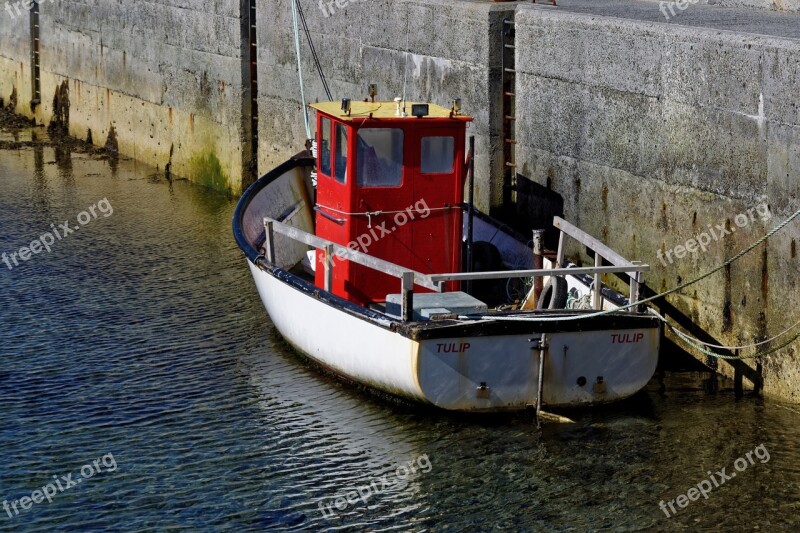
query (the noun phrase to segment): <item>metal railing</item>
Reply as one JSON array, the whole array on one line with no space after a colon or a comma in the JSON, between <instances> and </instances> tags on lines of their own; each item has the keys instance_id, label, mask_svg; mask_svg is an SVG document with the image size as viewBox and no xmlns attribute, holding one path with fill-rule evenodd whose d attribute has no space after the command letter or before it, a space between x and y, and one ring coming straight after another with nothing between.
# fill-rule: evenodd
<instances>
[{"instance_id":1,"label":"metal railing","mask_svg":"<svg viewBox=\"0 0 800 533\"><path fill-rule=\"evenodd\" d=\"M324 284L323 289L331 293L333 281L333 268L335 260L347 260L397 278L401 281L401 319L406 322L413 320L413 289L415 285L437 292L442 292L445 282L546 276L593 275L597 281L603 273L625 273L631 276L633 292L633 280L636 279L636 290L638 295L639 273L649 271L649 265L627 261L615 252L579 229L556 216L555 224L562 232L559 244L559 264L563 257L563 235L568 234L580 241L584 239L593 241L592 245L597 257L604 258L610 262L618 262L610 266L597 265L593 267L536 269L463 273L425 274L366 254L338 244L265 216L264 221L265 231L264 256L268 263L275 264L275 232L294 240L323 251ZM595 283L595 291L599 292L599 282Z\"/></svg>"},{"instance_id":2,"label":"metal railing","mask_svg":"<svg viewBox=\"0 0 800 533\"><path fill-rule=\"evenodd\" d=\"M587 233L559 217L554 217L554 226L560 231L556 262L556 267L564 264L564 245L566 236L572 237L595 253L595 267L601 267L604 260L623 270L617 270L612 273L624 273L628 275L630 288L629 301L634 302L639 300L641 273L649 271L649 265L634 261L630 261L603 243ZM602 285L601 274L608 271L597 269L594 274L593 297L595 309L602 309L602 300L601 289ZM630 312L637 312L635 307ZM570 271L577 272L577 268Z\"/></svg>"},{"instance_id":3,"label":"metal railing","mask_svg":"<svg viewBox=\"0 0 800 533\"><path fill-rule=\"evenodd\" d=\"M434 282L429 276L378 258L373 257L314 235L270 218L264 218L265 234L265 258L270 264L275 264L274 233L276 232L297 241L323 251L324 277L324 290L331 293L333 280L333 265L337 258L341 260L347 260L400 279L402 299L401 304L401 318L405 321L411 321L413 317L413 286L417 285L441 293L444 284Z\"/></svg>"}]
</instances>

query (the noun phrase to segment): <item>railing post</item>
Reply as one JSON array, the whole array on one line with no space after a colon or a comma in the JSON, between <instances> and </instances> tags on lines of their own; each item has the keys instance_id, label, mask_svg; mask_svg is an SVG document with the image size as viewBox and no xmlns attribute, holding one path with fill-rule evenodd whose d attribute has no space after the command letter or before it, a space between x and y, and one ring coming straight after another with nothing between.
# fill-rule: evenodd
<instances>
[{"instance_id":1,"label":"railing post","mask_svg":"<svg viewBox=\"0 0 800 533\"><path fill-rule=\"evenodd\" d=\"M565 234L563 230L559 234L559 240L557 252L556 263L555 268L561 268L563 264L565 252L564 248L565 242Z\"/></svg>"},{"instance_id":2,"label":"railing post","mask_svg":"<svg viewBox=\"0 0 800 533\"><path fill-rule=\"evenodd\" d=\"M265 220L264 224L265 228L265 241L264 245L265 251L265 257L269 264L275 264L274 230L273 226L274 222L271 220Z\"/></svg>"},{"instance_id":3,"label":"railing post","mask_svg":"<svg viewBox=\"0 0 800 533\"><path fill-rule=\"evenodd\" d=\"M332 288L333 268L333 259L334 247L332 244L328 244L323 247L324 253L324 290L330 292L331 292Z\"/></svg>"},{"instance_id":4,"label":"railing post","mask_svg":"<svg viewBox=\"0 0 800 533\"><path fill-rule=\"evenodd\" d=\"M401 293L402 297L401 302L402 310L401 308L402 321L407 322L412 321L414 312L413 305L413 296L414 276L414 272L403 272L401 280Z\"/></svg>"},{"instance_id":5,"label":"railing post","mask_svg":"<svg viewBox=\"0 0 800 533\"><path fill-rule=\"evenodd\" d=\"M468 185L468 200L467 204L468 208L466 253L466 266L467 272L473 272L474 268L474 181L475 167L474 163L475 153L475 137L470 135L469 142L469 152ZM463 290L469 294L472 294L472 290L473 284L471 280L464 283Z\"/></svg>"},{"instance_id":6,"label":"railing post","mask_svg":"<svg viewBox=\"0 0 800 533\"><path fill-rule=\"evenodd\" d=\"M638 301L640 297L640 286L641 272L635 272L630 275L630 292L629 303L634 303ZM629 309L631 313L637 313L640 306L635 306Z\"/></svg>"},{"instance_id":7,"label":"railing post","mask_svg":"<svg viewBox=\"0 0 800 533\"><path fill-rule=\"evenodd\" d=\"M544 230L533 230L533 269L542 269L543 267L544 248L543 243ZM533 284L534 294L534 302L538 302L543 289L543 280L541 276L534 276Z\"/></svg>"},{"instance_id":8,"label":"railing post","mask_svg":"<svg viewBox=\"0 0 800 533\"><path fill-rule=\"evenodd\" d=\"M602 276L600 273L595 273L594 278L594 308L598 310L602 310L601 294ZM595 250L595 267L599 267L602 266L603 258Z\"/></svg>"}]
</instances>

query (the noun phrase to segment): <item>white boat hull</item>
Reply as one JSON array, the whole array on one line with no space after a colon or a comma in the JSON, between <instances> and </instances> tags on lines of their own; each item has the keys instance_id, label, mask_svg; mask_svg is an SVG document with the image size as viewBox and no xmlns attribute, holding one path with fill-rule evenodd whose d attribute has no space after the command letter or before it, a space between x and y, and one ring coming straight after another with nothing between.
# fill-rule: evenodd
<instances>
[{"instance_id":1,"label":"white boat hull","mask_svg":"<svg viewBox=\"0 0 800 533\"><path fill-rule=\"evenodd\" d=\"M339 375L384 392L431 404L444 409L462 411L495 411L523 409L536 403L538 394L539 350L533 348L541 335L532 330L531 334L414 340L388 328L390 319L383 325L347 312L294 287L270 273L248 262L261 298L272 321L284 338L302 354ZM543 383L543 405L550 407L588 405L617 401L633 395L644 387L655 373L660 335L658 327L613 331L589 331L547 333L548 350L545 360ZM484 394L477 392L482 384L487 388Z\"/></svg>"}]
</instances>

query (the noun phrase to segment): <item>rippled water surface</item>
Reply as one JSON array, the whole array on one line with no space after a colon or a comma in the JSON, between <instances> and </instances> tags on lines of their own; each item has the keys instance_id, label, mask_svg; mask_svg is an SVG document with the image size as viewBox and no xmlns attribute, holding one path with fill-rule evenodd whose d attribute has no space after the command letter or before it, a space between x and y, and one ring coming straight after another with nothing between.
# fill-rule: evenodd
<instances>
[{"instance_id":1,"label":"rippled water surface","mask_svg":"<svg viewBox=\"0 0 800 533\"><path fill-rule=\"evenodd\" d=\"M725 383L713 393L699 375L668 375L664 395L655 382L633 400L613 408L569 413L577 423L547 426L540 433L525 416L463 417L399 404L355 390L308 367L278 336L264 311L229 228L235 201L180 181L168 183L151 168L124 161L116 165L81 154L57 153L47 147L0 151L0 252L11 254L65 220L81 228L11 270L0 262L2 367L0 371L0 498L10 507L0 510L0 531L272 531L287 530L508 531L796 530L800 496L800 413L793 408L747 398L737 401ZM735 473L734 462L760 445L769 453L720 486L667 519L658 502L675 499L723 468ZM23 510L18 500L57 480L64 490ZM108 217L99 209L104 198L114 210ZM66 488L66 477L82 481ZM368 503L355 497L359 486Z\"/></svg>"}]
</instances>

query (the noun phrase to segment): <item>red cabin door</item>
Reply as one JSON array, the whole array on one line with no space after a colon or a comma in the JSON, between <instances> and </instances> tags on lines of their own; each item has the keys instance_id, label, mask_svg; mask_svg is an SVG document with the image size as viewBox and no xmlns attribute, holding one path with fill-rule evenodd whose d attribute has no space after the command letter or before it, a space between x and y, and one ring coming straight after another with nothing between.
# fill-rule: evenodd
<instances>
[{"instance_id":1,"label":"red cabin door","mask_svg":"<svg viewBox=\"0 0 800 533\"><path fill-rule=\"evenodd\" d=\"M417 268L412 242L413 221L408 210L414 207L413 185L406 165L409 157L406 132L401 127L362 127L355 131L355 189L351 221L354 230L349 245L358 251L413 269ZM347 287L348 293L361 303L385 300L386 294L400 293L400 280L359 265L351 264L351 284Z\"/></svg>"},{"instance_id":2,"label":"red cabin door","mask_svg":"<svg viewBox=\"0 0 800 533\"><path fill-rule=\"evenodd\" d=\"M349 141L352 131L347 125L333 121L329 117L320 116L318 123L318 173L316 234L341 245L347 245L352 231L351 218L347 215L351 210L351 166L348 155ZM345 294L349 262L330 257L333 267L332 292L340 296ZM316 252L316 265L315 284L320 287L324 287L325 256L322 250Z\"/></svg>"},{"instance_id":3,"label":"red cabin door","mask_svg":"<svg viewBox=\"0 0 800 533\"><path fill-rule=\"evenodd\" d=\"M414 198L424 202L428 215L419 218L414 227L412 244L417 258L418 270L424 273L445 273L461 271L462 236L463 168L465 125L459 122L456 126L436 126L415 130L413 138L406 139L417 159L410 168L414 192ZM449 283L446 290L457 290L459 284Z\"/></svg>"}]
</instances>

